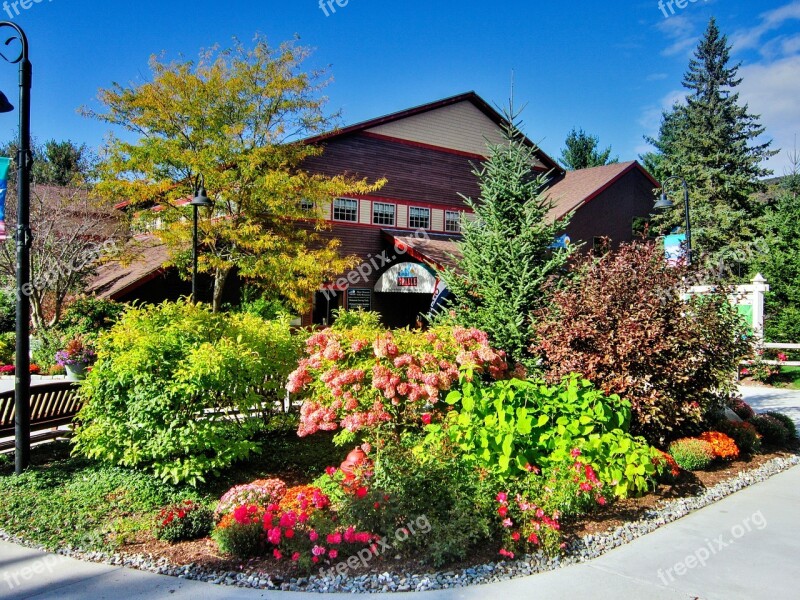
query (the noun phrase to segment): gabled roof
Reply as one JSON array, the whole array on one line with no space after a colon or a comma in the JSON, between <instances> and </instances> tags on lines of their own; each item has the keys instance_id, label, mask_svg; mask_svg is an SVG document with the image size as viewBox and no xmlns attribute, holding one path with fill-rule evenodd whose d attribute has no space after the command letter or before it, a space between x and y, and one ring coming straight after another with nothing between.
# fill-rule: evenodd
<instances>
[{"instance_id":1,"label":"gabled roof","mask_svg":"<svg viewBox=\"0 0 800 600\"><path fill-rule=\"evenodd\" d=\"M425 113L464 102L470 102L495 124L501 126L507 123L506 119L495 109L473 91L453 96L386 115L351 125L305 139L305 143L313 144L323 142L357 133L361 133L374 128ZM530 140L526 138L527 144L537 148L536 153L537 158L548 168L560 173L565 171L558 164Z\"/></svg>"},{"instance_id":2,"label":"gabled roof","mask_svg":"<svg viewBox=\"0 0 800 600\"><path fill-rule=\"evenodd\" d=\"M164 273L165 269L164 265L169 258L169 254L165 245L153 235L142 233L129 242L127 250L135 254L135 258L128 263L123 264L118 261L110 261L99 266L96 275L87 287L86 292L103 298L118 299L123 297L142 285Z\"/></svg>"},{"instance_id":3,"label":"gabled roof","mask_svg":"<svg viewBox=\"0 0 800 600\"><path fill-rule=\"evenodd\" d=\"M550 216L555 219L561 218L585 204L589 202L603 192L624 176L634 170L638 170L652 183L654 188L660 188L660 185L650 173L636 161L623 162L602 166L566 172L565 176L547 189L547 194L554 204Z\"/></svg>"}]
</instances>

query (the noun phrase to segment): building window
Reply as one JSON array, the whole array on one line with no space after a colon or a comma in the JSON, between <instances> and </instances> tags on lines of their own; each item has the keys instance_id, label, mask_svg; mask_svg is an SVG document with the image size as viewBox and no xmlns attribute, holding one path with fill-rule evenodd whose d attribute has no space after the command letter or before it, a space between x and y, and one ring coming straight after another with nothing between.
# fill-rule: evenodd
<instances>
[{"instance_id":1,"label":"building window","mask_svg":"<svg viewBox=\"0 0 800 600\"><path fill-rule=\"evenodd\" d=\"M308 211L310 212L314 210L315 206L314 202L311 200L307 198L302 198L300 202L300 206L301 210Z\"/></svg>"},{"instance_id":2,"label":"building window","mask_svg":"<svg viewBox=\"0 0 800 600\"><path fill-rule=\"evenodd\" d=\"M461 213L457 211L445 211L445 232L460 233L461 231Z\"/></svg>"},{"instance_id":3,"label":"building window","mask_svg":"<svg viewBox=\"0 0 800 600\"><path fill-rule=\"evenodd\" d=\"M339 221L358 222L358 200L342 198L335 198L333 204L333 219Z\"/></svg>"},{"instance_id":4,"label":"building window","mask_svg":"<svg viewBox=\"0 0 800 600\"><path fill-rule=\"evenodd\" d=\"M373 202L373 224L379 225L395 226L395 214L396 208L394 204L392 204Z\"/></svg>"},{"instance_id":5,"label":"building window","mask_svg":"<svg viewBox=\"0 0 800 600\"><path fill-rule=\"evenodd\" d=\"M430 209L415 207L410 207L409 212L409 227L415 229L430 229Z\"/></svg>"}]
</instances>

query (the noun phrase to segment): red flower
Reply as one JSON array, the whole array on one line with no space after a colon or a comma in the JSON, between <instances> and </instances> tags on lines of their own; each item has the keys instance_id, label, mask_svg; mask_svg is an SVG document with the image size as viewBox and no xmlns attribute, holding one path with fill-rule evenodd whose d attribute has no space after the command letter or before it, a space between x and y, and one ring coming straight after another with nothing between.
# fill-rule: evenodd
<instances>
[{"instance_id":1,"label":"red flower","mask_svg":"<svg viewBox=\"0 0 800 600\"><path fill-rule=\"evenodd\" d=\"M430 413L426 413L421 416L422 422L426 425L430 425L432 421L432 416Z\"/></svg>"},{"instance_id":2,"label":"red flower","mask_svg":"<svg viewBox=\"0 0 800 600\"><path fill-rule=\"evenodd\" d=\"M296 532L292 529L286 529L284 532L284 536L288 539L290 539L294 537L295 533Z\"/></svg>"},{"instance_id":3,"label":"red flower","mask_svg":"<svg viewBox=\"0 0 800 600\"><path fill-rule=\"evenodd\" d=\"M326 474L330 476L334 476L337 471L336 467L330 466L326 468Z\"/></svg>"},{"instance_id":4,"label":"red flower","mask_svg":"<svg viewBox=\"0 0 800 600\"><path fill-rule=\"evenodd\" d=\"M497 494L496 499L498 503L502 504L506 504L507 502L507 497L508 499L507 493L503 492L501 492Z\"/></svg>"},{"instance_id":5,"label":"red flower","mask_svg":"<svg viewBox=\"0 0 800 600\"><path fill-rule=\"evenodd\" d=\"M380 504L379 502L375 502L373 506L374 506L374 509L379 510L380 508Z\"/></svg>"},{"instance_id":6,"label":"red flower","mask_svg":"<svg viewBox=\"0 0 800 600\"><path fill-rule=\"evenodd\" d=\"M357 489L355 494L358 499L362 499L367 495L368 491L367 487L362 486Z\"/></svg>"},{"instance_id":7,"label":"red flower","mask_svg":"<svg viewBox=\"0 0 800 600\"><path fill-rule=\"evenodd\" d=\"M300 555L301 556L299 552L295 552L291 557L292 561L296 562L300 559Z\"/></svg>"},{"instance_id":8,"label":"red flower","mask_svg":"<svg viewBox=\"0 0 800 600\"><path fill-rule=\"evenodd\" d=\"M331 549L328 554L329 558L334 559L336 559L338 556L338 551L335 549Z\"/></svg>"},{"instance_id":9,"label":"red flower","mask_svg":"<svg viewBox=\"0 0 800 600\"><path fill-rule=\"evenodd\" d=\"M602 496L598 495L596 498L597 503L602 506L606 504L606 499Z\"/></svg>"},{"instance_id":10,"label":"red flower","mask_svg":"<svg viewBox=\"0 0 800 600\"><path fill-rule=\"evenodd\" d=\"M499 516L504 517L506 517L508 513L508 508L504 505L499 507L497 511Z\"/></svg>"},{"instance_id":11,"label":"red flower","mask_svg":"<svg viewBox=\"0 0 800 600\"><path fill-rule=\"evenodd\" d=\"M273 555L276 560L281 560L282 558L282 554L279 549L275 548L273 552Z\"/></svg>"},{"instance_id":12,"label":"red flower","mask_svg":"<svg viewBox=\"0 0 800 600\"><path fill-rule=\"evenodd\" d=\"M515 532L513 533L512 533L511 537L513 541L517 542L520 540L520 536L521 537L519 532Z\"/></svg>"}]
</instances>

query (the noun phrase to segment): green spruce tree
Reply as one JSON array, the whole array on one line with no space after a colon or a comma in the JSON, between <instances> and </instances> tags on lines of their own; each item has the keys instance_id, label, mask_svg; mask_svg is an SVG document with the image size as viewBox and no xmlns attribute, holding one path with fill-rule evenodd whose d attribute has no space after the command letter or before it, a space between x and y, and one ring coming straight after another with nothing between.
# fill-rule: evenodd
<instances>
[{"instance_id":1,"label":"green spruce tree","mask_svg":"<svg viewBox=\"0 0 800 600\"><path fill-rule=\"evenodd\" d=\"M760 235L762 206L754 194L765 189L760 179L771 172L761 166L763 161L776 153L770 149L771 141L759 143L755 140L764 133L765 128L759 124L759 116L750 114L747 104L742 105L735 90L742 80L737 75L740 64L730 66L730 46L712 18L684 77L683 85L688 91L685 103L677 105L663 117L659 137L649 140L657 149L656 153L643 157L646 163L662 179L672 175L684 178L689 185L693 228L692 237L695 255L714 264L725 263L729 272L744 274L743 267L753 243ZM659 215L654 224L665 233L684 224L683 204L675 201L675 209Z\"/></svg>"},{"instance_id":2,"label":"green spruce tree","mask_svg":"<svg viewBox=\"0 0 800 600\"><path fill-rule=\"evenodd\" d=\"M510 358L523 364L531 362L528 349L533 337L534 312L543 306L543 284L566 264L569 250L551 248L555 240L566 229L567 219L553 221L548 215L553 205L543 191L548 176L533 171L536 148L532 147L520 130L513 107L506 114L503 143L489 146L489 158L475 173L479 180L480 198L464 198L467 205L474 213L475 219L465 219L463 226L463 240L459 245L464 257L458 268L445 270L441 276L455 295L453 306L459 323L486 331L495 346L506 351Z\"/></svg>"},{"instance_id":3,"label":"green spruce tree","mask_svg":"<svg viewBox=\"0 0 800 600\"><path fill-rule=\"evenodd\" d=\"M598 150L599 137L587 134L583 129L572 128L565 141L565 147L562 151L560 161L567 170L575 170L617 163L618 157L611 158L611 146L602 151Z\"/></svg>"},{"instance_id":4,"label":"green spruce tree","mask_svg":"<svg viewBox=\"0 0 800 600\"><path fill-rule=\"evenodd\" d=\"M770 291L767 295L765 328L767 340L772 342L795 343L800 342L800 153L795 149L790 155L790 168L788 174L779 182L777 200L767 208L766 223L766 243L768 251L756 265L770 284Z\"/></svg>"}]
</instances>

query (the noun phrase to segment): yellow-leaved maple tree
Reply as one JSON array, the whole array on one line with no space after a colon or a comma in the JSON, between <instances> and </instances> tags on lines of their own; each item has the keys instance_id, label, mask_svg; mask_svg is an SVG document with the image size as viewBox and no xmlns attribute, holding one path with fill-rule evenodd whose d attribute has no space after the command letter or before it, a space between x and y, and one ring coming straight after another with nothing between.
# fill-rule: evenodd
<instances>
[{"instance_id":1,"label":"yellow-leaved maple tree","mask_svg":"<svg viewBox=\"0 0 800 600\"><path fill-rule=\"evenodd\" d=\"M334 197L367 194L380 188L385 181L370 182L343 174L331 177L303 171L303 161L322 152L320 147L304 143L302 138L332 129L339 115L325 113L326 98L320 93L327 83L325 71L304 72L301 67L311 51L291 40L273 48L259 35L250 48L237 41L231 49L202 51L198 60L164 61L155 56L150 59L151 80L127 86L116 84L98 94L105 111L83 108L82 113L127 131L125 138L111 134L102 150L97 191L104 197L127 201L134 208L137 224L165 242L170 252L170 264L188 276L191 263L192 207L187 204L202 173L214 208L201 210L199 271L210 274L214 279L213 307L220 310L225 283L232 271L300 311L306 310L313 294L323 282L353 266L355 259L338 254L339 241L319 236L326 225L321 207Z\"/></svg>"}]
</instances>

